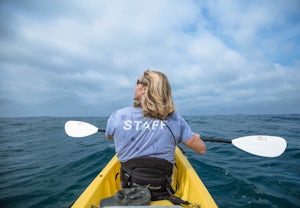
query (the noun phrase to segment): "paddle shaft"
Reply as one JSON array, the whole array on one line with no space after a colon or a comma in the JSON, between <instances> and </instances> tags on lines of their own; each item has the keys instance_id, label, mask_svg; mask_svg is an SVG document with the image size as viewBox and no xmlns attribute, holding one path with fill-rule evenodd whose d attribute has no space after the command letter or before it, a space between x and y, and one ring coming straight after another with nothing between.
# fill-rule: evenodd
<instances>
[{"instance_id":1,"label":"paddle shaft","mask_svg":"<svg viewBox=\"0 0 300 208\"><path fill-rule=\"evenodd\" d=\"M231 144L233 142L231 140L227 140L217 139L209 139L201 138L203 141L208 142L212 142L223 143L227 143Z\"/></svg>"},{"instance_id":2,"label":"paddle shaft","mask_svg":"<svg viewBox=\"0 0 300 208\"><path fill-rule=\"evenodd\" d=\"M201 138L203 141L208 142L212 142L223 143L227 143L231 144L232 142L233 141L229 140L216 139L206 138L208 139L202 138ZM98 132L105 132L105 129L98 129Z\"/></svg>"}]
</instances>

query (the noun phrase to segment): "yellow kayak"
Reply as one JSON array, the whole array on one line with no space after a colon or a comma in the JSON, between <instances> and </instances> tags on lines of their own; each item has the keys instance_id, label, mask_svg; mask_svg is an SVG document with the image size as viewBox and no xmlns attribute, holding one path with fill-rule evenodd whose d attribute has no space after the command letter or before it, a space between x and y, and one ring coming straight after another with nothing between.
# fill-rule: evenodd
<instances>
[{"instance_id":1,"label":"yellow kayak","mask_svg":"<svg viewBox=\"0 0 300 208\"><path fill-rule=\"evenodd\" d=\"M183 154L179 148L176 148L175 154L176 166L174 167L172 179L172 186L175 191L174 195L180 198L189 202L197 207L206 208L216 208L217 206L215 202L210 194L190 163L187 159ZM90 208L94 206L97 207L102 199L113 196L117 191L121 190L120 173L120 163L115 155L106 166L97 176L92 182L74 203L71 208ZM174 206L170 201L166 200L162 200L158 201L152 201L150 206Z\"/></svg>"}]
</instances>

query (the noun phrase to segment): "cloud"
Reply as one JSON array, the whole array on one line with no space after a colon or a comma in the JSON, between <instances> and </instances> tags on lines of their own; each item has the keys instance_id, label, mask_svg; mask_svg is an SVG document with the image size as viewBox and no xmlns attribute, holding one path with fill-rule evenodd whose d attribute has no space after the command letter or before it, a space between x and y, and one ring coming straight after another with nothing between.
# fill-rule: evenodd
<instances>
[{"instance_id":1,"label":"cloud","mask_svg":"<svg viewBox=\"0 0 300 208\"><path fill-rule=\"evenodd\" d=\"M89 116L108 115L117 108L131 105L136 79L148 68L161 70L169 77L173 90L173 94L178 111L183 114L195 115L204 114L259 113L300 113L297 104L300 100L299 91L299 53L300 27L299 2L291 0L285 2L275 1L271 3L258 1L245 2L227 1L138 1L132 0L124 2L119 0L104 1L49 1L43 2L27 0L23 1L0 1L0 27L1 31L0 42L0 101L1 107L0 116L37 116L42 115L75 116Z\"/></svg>"}]
</instances>

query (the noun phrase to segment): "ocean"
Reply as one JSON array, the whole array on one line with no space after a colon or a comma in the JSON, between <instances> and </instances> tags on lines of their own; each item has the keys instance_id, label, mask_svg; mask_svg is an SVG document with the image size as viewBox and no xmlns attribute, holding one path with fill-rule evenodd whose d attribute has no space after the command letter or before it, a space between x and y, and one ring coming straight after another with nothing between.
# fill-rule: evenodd
<instances>
[{"instance_id":1,"label":"ocean","mask_svg":"<svg viewBox=\"0 0 300 208\"><path fill-rule=\"evenodd\" d=\"M98 133L85 138L69 138L64 131L64 123L69 120L79 120L88 122L100 128L105 128L107 117L33 117L31 118L0 118L0 207L5 208L66 207L71 205L111 158L114 154L113 142L106 140L103 133ZM255 156L238 149L231 144L215 143L206 142L207 150L206 155L198 155L183 146L186 155L220 208L231 208L235 207L252 208L291 208L300 207L300 115L221 115L219 116L206 116L184 117L195 132L200 133L203 138L232 139L239 137L253 135L270 135L284 137L287 141L288 145L284 154L276 158L267 158Z\"/></svg>"}]
</instances>

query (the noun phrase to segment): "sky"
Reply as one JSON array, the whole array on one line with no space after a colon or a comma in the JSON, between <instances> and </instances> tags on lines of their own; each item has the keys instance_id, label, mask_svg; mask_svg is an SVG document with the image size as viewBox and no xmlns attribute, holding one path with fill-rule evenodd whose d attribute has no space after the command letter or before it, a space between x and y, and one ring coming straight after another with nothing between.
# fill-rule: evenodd
<instances>
[{"instance_id":1,"label":"sky","mask_svg":"<svg viewBox=\"0 0 300 208\"><path fill-rule=\"evenodd\" d=\"M148 69L160 71L166 74L170 82L177 112L183 115L271 114L289 114L300 113L300 0L248 1L212 0L208 1L196 0L53 0L46 1L34 0L0 0L0 117L61 116L107 116L117 109L132 105L136 80Z\"/></svg>"}]
</instances>

